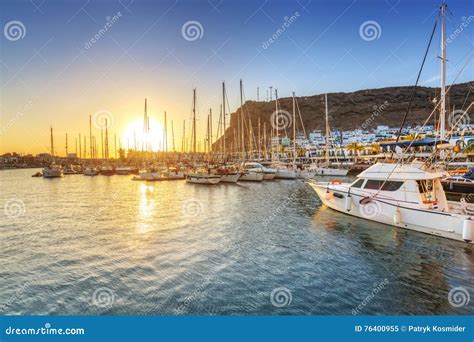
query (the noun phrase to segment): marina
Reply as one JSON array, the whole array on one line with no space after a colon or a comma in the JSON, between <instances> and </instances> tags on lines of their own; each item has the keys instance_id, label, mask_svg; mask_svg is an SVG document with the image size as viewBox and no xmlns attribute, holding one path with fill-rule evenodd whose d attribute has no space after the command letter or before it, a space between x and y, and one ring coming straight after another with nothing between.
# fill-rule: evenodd
<instances>
[{"instance_id":1,"label":"marina","mask_svg":"<svg viewBox=\"0 0 474 342\"><path fill-rule=\"evenodd\" d=\"M220 316L347 316L354 320L339 330L366 337L367 316L411 316L473 316L474 303L474 91L471 6L461 0L452 4L357 2L312 3L265 1L255 11L253 2L167 1L87 2L77 11L75 4L10 3L8 7L21 18L5 24L0 55L1 80L0 165L0 303L0 316ZM31 16L37 18L26 25L19 19ZM25 37L11 37L13 31L23 30ZM408 337L406 324L395 325ZM390 320L379 326L392 329Z\"/></svg>"},{"instance_id":2,"label":"marina","mask_svg":"<svg viewBox=\"0 0 474 342\"><path fill-rule=\"evenodd\" d=\"M452 286L462 286L473 293L474 245L352 217L325 207L308 185L299 179L200 186L184 182L133 182L127 177L95 177L69 176L43 181L29 177L32 170L3 170L1 200L5 201L19 193L24 194L24 215L0 223L2 238L0 275L10 281L1 283L0 302L8 304L2 313L17 314L114 314L159 315L192 314L214 315L227 314L283 314L352 315L355 309L360 315L383 314L392 315L469 314L474 309L473 302L460 308L452 307L446 299ZM270 292L279 287L286 287L292 294L292 305L277 308L268 301ZM113 295L113 305L90 305L93 292L101 288L109 289ZM379 285L381 294L362 309L356 308ZM17 295L18 286L24 290ZM49 203L46 211L43 203Z\"/></svg>"}]
</instances>

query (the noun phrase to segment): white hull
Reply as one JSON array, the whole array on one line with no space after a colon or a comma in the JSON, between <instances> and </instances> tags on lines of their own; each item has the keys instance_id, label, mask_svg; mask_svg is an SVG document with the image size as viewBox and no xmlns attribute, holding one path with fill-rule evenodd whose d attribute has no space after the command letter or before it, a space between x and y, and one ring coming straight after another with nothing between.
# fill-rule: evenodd
<instances>
[{"instance_id":1,"label":"white hull","mask_svg":"<svg viewBox=\"0 0 474 342\"><path fill-rule=\"evenodd\" d=\"M297 172L296 170L296 178L299 179L309 179L314 177L315 176L315 172L309 171L302 171L298 170Z\"/></svg>"},{"instance_id":2,"label":"white hull","mask_svg":"<svg viewBox=\"0 0 474 342\"><path fill-rule=\"evenodd\" d=\"M84 170L83 175L86 176L95 176L99 174L99 171L94 169L90 169L88 168Z\"/></svg>"},{"instance_id":3,"label":"white hull","mask_svg":"<svg viewBox=\"0 0 474 342\"><path fill-rule=\"evenodd\" d=\"M59 169L54 169L44 168L42 174L44 178L58 178L63 177L63 171Z\"/></svg>"},{"instance_id":4,"label":"white hull","mask_svg":"<svg viewBox=\"0 0 474 342\"><path fill-rule=\"evenodd\" d=\"M296 174L294 171L285 169L278 169L275 176L275 179L296 179Z\"/></svg>"},{"instance_id":5,"label":"white hull","mask_svg":"<svg viewBox=\"0 0 474 342\"><path fill-rule=\"evenodd\" d=\"M262 181L264 176L265 175L261 172L250 172L240 175L242 176L238 179L241 181Z\"/></svg>"},{"instance_id":6,"label":"white hull","mask_svg":"<svg viewBox=\"0 0 474 342\"><path fill-rule=\"evenodd\" d=\"M237 183L239 180L241 176L240 172L235 174L227 174L221 175L221 177L220 182L231 183Z\"/></svg>"},{"instance_id":7,"label":"white hull","mask_svg":"<svg viewBox=\"0 0 474 342\"><path fill-rule=\"evenodd\" d=\"M377 197L367 204L360 204L360 200L365 196L351 192L349 206L346 202L347 198L347 185L336 185L320 182L309 182L310 186L314 189L323 203L330 208L349 215L381 223L424 233L456 240L463 241L463 223L469 216L426 209L421 209L403 205L398 201L383 197ZM338 194L341 198L334 196L334 193ZM326 195L328 190L331 195Z\"/></svg>"},{"instance_id":8,"label":"white hull","mask_svg":"<svg viewBox=\"0 0 474 342\"><path fill-rule=\"evenodd\" d=\"M314 171L315 175L326 176L345 176L348 174L349 170L345 169L329 168L317 167L319 168L315 168Z\"/></svg>"},{"instance_id":9,"label":"white hull","mask_svg":"<svg viewBox=\"0 0 474 342\"><path fill-rule=\"evenodd\" d=\"M263 180L271 180L275 179L276 175L276 172L264 172L263 175L264 173L263 178Z\"/></svg>"},{"instance_id":10,"label":"white hull","mask_svg":"<svg viewBox=\"0 0 474 342\"><path fill-rule=\"evenodd\" d=\"M188 174L190 175L186 175L186 182L190 183L212 185L220 183L221 177L216 175L210 175L198 174L192 175L194 174Z\"/></svg>"}]
</instances>

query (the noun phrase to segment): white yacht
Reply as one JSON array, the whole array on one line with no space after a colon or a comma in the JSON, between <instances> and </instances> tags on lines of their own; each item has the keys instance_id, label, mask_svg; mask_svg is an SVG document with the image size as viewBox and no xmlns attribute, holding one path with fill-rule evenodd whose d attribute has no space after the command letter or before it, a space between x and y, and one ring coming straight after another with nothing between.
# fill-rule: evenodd
<instances>
[{"instance_id":1,"label":"white yacht","mask_svg":"<svg viewBox=\"0 0 474 342\"><path fill-rule=\"evenodd\" d=\"M276 172L275 179L296 179L296 174L295 170L281 163L279 163L274 165L275 169L276 167Z\"/></svg>"},{"instance_id":2,"label":"white yacht","mask_svg":"<svg viewBox=\"0 0 474 342\"><path fill-rule=\"evenodd\" d=\"M186 182L190 183L199 184L214 185L219 183L221 179L221 176L208 173L200 172L192 172L194 173L190 173L186 174Z\"/></svg>"},{"instance_id":3,"label":"white yacht","mask_svg":"<svg viewBox=\"0 0 474 342\"><path fill-rule=\"evenodd\" d=\"M86 168L83 173L84 176L95 176L99 174L99 170L91 166L90 166Z\"/></svg>"},{"instance_id":4,"label":"white yacht","mask_svg":"<svg viewBox=\"0 0 474 342\"><path fill-rule=\"evenodd\" d=\"M266 167L259 163L255 162L246 162L242 165L245 170L254 171L261 171L263 174L263 180L272 180L275 178L277 171L276 169Z\"/></svg>"},{"instance_id":5,"label":"white yacht","mask_svg":"<svg viewBox=\"0 0 474 342\"><path fill-rule=\"evenodd\" d=\"M335 210L354 216L386 224L452 239L473 243L474 237L474 208L469 208L467 204L448 201L441 183L441 179L446 176L446 172L436 170L429 166L416 161L409 164L394 164L378 163L359 174L353 183L342 183L336 179L331 182L324 182L308 181L311 186L325 205Z\"/></svg>"},{"instance_id":6,"label":"white yacht","mask_svg":"<svg viewBox=\"0 0 474 342\"><path fill-rule=\"evenodd\" d=\"M56 178L63 177L63 168L59 165L51 164L53 165L48 166L43 168L42 173L42 174L44 178Z\"/></svg>"},{"instance_id":7,"label":"white yacht","mask_svg":"<svg viewBox=\"0 0 474 342\"><path fill-rule=\"evenodd\" d=\"M248 163L243 163L242 166L242 173L239 179L241 181L262 181L264 178L264 174L262 170L258 168L256 168L252 165L245 165Z\"/></svg>"},{"instance_id":8,"label":"white yacht","mask_svg":"<svg viewBox=\"0 0 474 342\"><path fill-rule=\"evenodd\" d=\"M220 182L225 183L237 183L241 176L241 172L234 168L230 168L225 166L222 166L217 168L211 169L211 173L215 175L219 175L221 177Z\"/></svg>"}]
</instances>

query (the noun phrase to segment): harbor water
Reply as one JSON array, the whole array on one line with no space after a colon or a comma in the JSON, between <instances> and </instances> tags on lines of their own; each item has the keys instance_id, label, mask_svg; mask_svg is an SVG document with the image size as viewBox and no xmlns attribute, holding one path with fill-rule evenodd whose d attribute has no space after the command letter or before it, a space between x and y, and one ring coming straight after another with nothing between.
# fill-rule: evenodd
<instances>
[{"instance_id":1,"label":"harbor water","mask_svg":"<svg viewBox=\"0 0 474 342\"><path fill-rule=\"evenodd\" d=\"M131 176L91 177L73 175L58 179L31 178L36 169L0 171L0 202L3 207L0 214L0 314L68 315L75 314L150 315L222 314L243 315L313 314L324 315L378 314L393 315L407 314L428 315L474 314L474 246L459 242L384 225L348 216L324 207L311 188L302 181L276 181L208 186L188 184L184 181L144 183L130 180ZM450 293L459 287L471 297L459 305Z\"/></svg>"}]
</instances>

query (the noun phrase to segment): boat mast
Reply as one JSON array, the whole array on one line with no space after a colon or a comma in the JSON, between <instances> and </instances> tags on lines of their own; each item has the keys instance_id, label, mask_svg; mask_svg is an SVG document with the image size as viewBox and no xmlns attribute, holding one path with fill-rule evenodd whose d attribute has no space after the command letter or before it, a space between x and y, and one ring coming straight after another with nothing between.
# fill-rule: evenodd
<instances>
[{"instance_id":1,"label":"boat mast","mask_svg":"<svg viewBox=\"0 0 474 342\"><path fill-rule=\"evenodd\" d=\"M445 130L446 100L446 93L445 89L446 83L446 44L445 39L446 35L445 14L447 8L447 4L443 2L440 7L441 21L441 86L441 96L440 119L440 135L441 143L443 143L445 136Z\"/></svg>"},{"instance_id":2,"label":"boat mast","mask_svg":"<svg viewBox=\"0 0 474 342\"><path fill-rule=\"evenodd\" d=\"M109 156L108 139L108 128L107 117L105 120L105 157L108 161Z\"/></svg>"},{"instance_id":3,"label":"boat mast","mask_svg":"<svg viewBox=\"0 0 474 342\"><path fill-rule=\"evenodd\" d=\"M185 120L183 120L183 128L182 143L182 151L183 153L186 152L185 145Z\"/></svg>"},{"instance_id":4,"label":"boat mast","mask_svg":"<svg viewBox=\"0 0 474 342\"><path fill-rule=\"evenodd\" d=\"M168 148L167 141L168 141L167 134L167 114L165 110L164 115L164 147L164 151L167 152L168 152Z\"/></svg>"},{"instance_id":5,"label":"boat mast","mask_svg":"<svg viewBox=\"0 0 474 342\"><path fill-rule=\"evenodd\" d=\"M193 89L193 120L192 127L193 145L193 153L196 153L196 89Z\"/></svg>"},{"instance_id":6,"label":"boat mast","mask_svg":"<svg viewBox=\"0 0 474 342\"><path fill-rule=\"evenodd\" d=\"M278 128L279 120L278 101L278 92L276 88L275 90L275 105L276 121L274 124L274 135L272 140L275 138L276 137L277 138L276 151L277 160L279 160L279 133ZM270 92L270 96L272 96L271 94L271 90ZM273 144L273 140L272 142L272 146ZM272 88L271 86L270 89Z\"/></svg>"},{"instance_id":7,"label":"boat mast","mask_svg":"<svg viewBox=\"0 0 474 342\"><path fill-rule=\"evenodd\" d=\"M261 157L261 129L260 116L258 116L258 159L262 158Z\"/></svg>"},{"instance_id":8,"label":"boat mast","mask_svg":"<svg viewBox=\"0 0 474 342\"><path fill-rule=\"evenodd\" d=\"M225 84L224 82L222 83L223 89L223 100L221 109L222 109L223 128L223 154L224 162L225 164L226 154L226 129L225 110Z\"/></svg>"},{"instance_id":9,"label":"boat mast","mask_svg":"<svg viewBox=\"0 0 474 342\"><path fill-rule=\"evenodd\" d=\"M293 169L296 170L296 124L295 105L295 92L293 92L293 97L292 101L293 109Z\"/></svg>"},{"instance_id":10,"label":"boat mast","mask_svg":"<svg viewBox=\"0 0 474 342\"><path fill-rule=\"evenodd\" d=\"M240 131L241 135L241 142L242 156L242 160L246 159L245 158L245 151L244 126L243 104L243 90L242 79L240 79L240 116L241 127Z\"/></svg>"},{"instance_id":11,"label":"boat mast","mask_svg":"<svg viewBox=\"0 0 474 342\"><path fill-rule=\"evenodd\" d=\"M267 159L267 136L266 125L266 121L264 121L263 128L263 142L264 158Z\"/></svg>"},{"instance_id":12,"label":"boat mast","mask_svg":"<svg viewBox=\"0 0 474 342\"><path fill-rule=\"evenodd\" d=\"M212 130L212 110L210 107L209 122L209 131L210 143L209 143L210 145L209 152L212 152L212 135L213 137Z\"/></svg>"},{"instance_id":13,"label":"boat mast","mask_svg":"<svg viewBox=\"0 0 474 342\"><path fill-rule=\"evenodd\" d=\"M65 144L66 157L68 154L68 136L66 132L66 146Z\"/></svg>"},{"instance_id":14,"label":"boat mast","mask_svg":"<svg viewBox=\"0 0 474 342\"><path fill-rule=\"evenodd\" d=\"M171 120L171 124L172 136L172 140L173 152L175 152L175 142L174 133L173 120Z\"/></svg>"},{"instance_id":15,"label":"boat mast","mask_svg":"<svg viewBox=\"0 0 474 342\"><path fill-rule=\"evenodd\" d=\"M326 140L326 161L327 165L325 166L329 167L329 131L328 112L328 105L327 92L325 95L325 118L326 132L325 136Z\"/></svg>"},{"instance_id":16,"label":"boat mast","mask_svg":"<svg viewBox=\"0 0 474 342\"><path fill-rule=\"evenodd\" d=\"M90 145L90 156L92 160L93 152L92 140L91 125L91 114L89 117L89 131L90 141L89 139Z\"/></svg>"}]
</instances>

